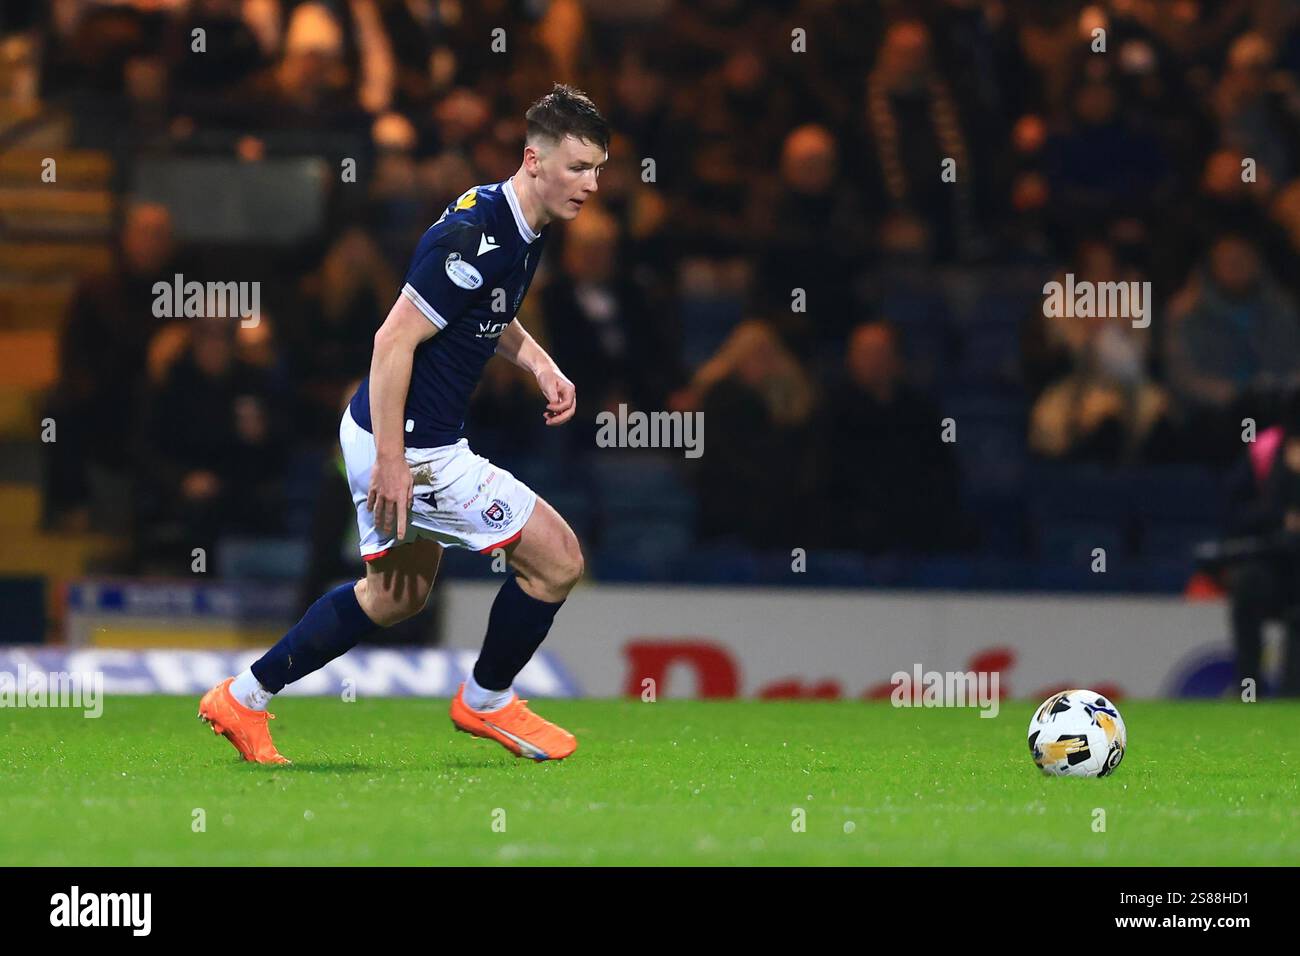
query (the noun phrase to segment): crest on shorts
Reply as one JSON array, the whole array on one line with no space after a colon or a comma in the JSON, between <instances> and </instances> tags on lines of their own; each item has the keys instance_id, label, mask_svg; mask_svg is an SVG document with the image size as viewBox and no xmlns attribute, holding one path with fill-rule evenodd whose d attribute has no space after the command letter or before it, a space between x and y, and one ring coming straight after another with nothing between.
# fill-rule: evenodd
<instances>
[{"instance_id":1,"label":"crest on shorts","mask_svg":"<svg viewBox=\"0 0 1300 956\"><path fill-rule=\"evenodd\" d=\"M501 529L512 519L512 511L506 502L499 498L493 500L489 506L481 511L481 515L485 523L496 531Z\"/></svg>"}]
</instances>

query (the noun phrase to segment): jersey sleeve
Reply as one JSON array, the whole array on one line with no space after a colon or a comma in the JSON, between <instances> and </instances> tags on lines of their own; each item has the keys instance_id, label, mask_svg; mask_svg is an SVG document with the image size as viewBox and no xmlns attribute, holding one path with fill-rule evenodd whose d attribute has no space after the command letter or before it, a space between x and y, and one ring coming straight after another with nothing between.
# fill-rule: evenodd
<instances>
[{"instance_id":1,"label":"jersey sleeve","mask_svg":"<svg viewBox=\"0 0 1300 956\"><path fill-rule=\"evenodd\" d=\"M498 283L502 273L509 264L505 251L483 240L485 233L482 227L466 223L440 235L428 238L415 255L405 278L402 292L428 320L441 330L465 313L471 305L491 292Z\"/></svg>"}]
</instances>

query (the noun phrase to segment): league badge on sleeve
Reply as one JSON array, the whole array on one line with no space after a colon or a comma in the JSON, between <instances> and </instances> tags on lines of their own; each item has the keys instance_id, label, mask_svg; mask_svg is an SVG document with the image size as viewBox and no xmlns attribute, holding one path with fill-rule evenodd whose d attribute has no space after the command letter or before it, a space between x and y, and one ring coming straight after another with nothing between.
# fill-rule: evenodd
<instances>
[{"instance_id":1,"label":"league badge on sleeve","mask_svg":"<svg viewBox=\"0 0 1300 956\"><path fill-rule=\"evenodd\" d=\"M476 290L482 285L483 277L477 268L464 260L458 252L452 252L447 257L444 268L451 281L456 285L467 290Z\"/></svg>"}]
</instances>

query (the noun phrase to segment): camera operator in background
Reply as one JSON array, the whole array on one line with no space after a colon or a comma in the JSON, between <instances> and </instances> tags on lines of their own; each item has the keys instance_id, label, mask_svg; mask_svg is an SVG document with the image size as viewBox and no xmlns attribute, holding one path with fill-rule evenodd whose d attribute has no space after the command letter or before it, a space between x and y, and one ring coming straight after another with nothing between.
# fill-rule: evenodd
<instances>
[{"instance_id":1,"label":"camera operator in background","mask_svg":"<svg viewBox=\"0 0 1300 956\"><path fill-rule=\"evenodd\" d=\"M1266 620L1281 619L1287 627L1285 657L1277 694L1286 697L1300 696L1300 392L1288 402L1282 423L1261 433L1250 446L1237 476L1231 534L1275 538L1281 546L1260 549L1261 553L1229 565L1226 582L1231 596L1231 614L1238 683L1252 677L1259 686L1263 626Z\"/></svg>"}]
</instances>

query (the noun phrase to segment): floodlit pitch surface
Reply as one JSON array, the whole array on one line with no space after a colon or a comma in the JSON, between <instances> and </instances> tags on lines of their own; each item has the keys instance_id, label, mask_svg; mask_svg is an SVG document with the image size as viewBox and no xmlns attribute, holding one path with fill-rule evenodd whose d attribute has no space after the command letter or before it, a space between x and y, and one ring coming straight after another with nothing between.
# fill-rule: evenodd
<instances>
[{"instance_id":1,"label":"floodlit pitch surface","mask_svg":"<svg viewBox=\"0 0 1300 956\"><path fill-rule=\"evenodd\" d=\"M1000 717L982 720L973 709L894 709L886 703L834 702L534 701L537 711L574 731L581 745L569 761L540 764L515 759L495 744L452 731L445 701L289 698L274 702L273 734L292 768L242 764L231 746L195 718L197 700L177 697L110 697L99 720L72 710L0 710L0 854L7 864L76 865L670 864L1293 865L1300 863L1300 703L1119 702L1129 728L1129 751L1114 776L1091 780L1045 778L1032 766L1024 734L1034 702L1003 702Z\"/></svg>"}]
</instances>

